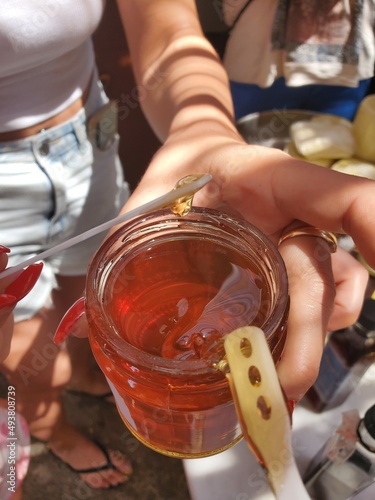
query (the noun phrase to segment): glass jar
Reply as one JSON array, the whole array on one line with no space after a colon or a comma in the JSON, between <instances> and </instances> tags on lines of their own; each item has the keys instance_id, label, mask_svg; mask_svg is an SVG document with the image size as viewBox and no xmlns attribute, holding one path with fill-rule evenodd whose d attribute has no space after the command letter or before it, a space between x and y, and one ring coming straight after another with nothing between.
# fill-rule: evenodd
<instances>
[{"instance_id":1,"label":"glass jar","mask_svg":"<svg viewBox=\"0 0 375 500\"><path fill-rule=\"evenodd\" d=\"M242 436L228 382L216 365L224 357L223 336L241 326L256 325L264 331L276 364L284 347L289 302L287 276L281 256L271 241L256 228L244 221L211 209L193 208L187 216L173 215L169 209L158 211L129 221L107 239L94 257L88 271L85 295L85 310L90 332L89 337L93 352L112 389L120 415L131 432L143 443L160 453L181 458L203 457L217 453L236 443Z\"/></svg>"}]
</instances>

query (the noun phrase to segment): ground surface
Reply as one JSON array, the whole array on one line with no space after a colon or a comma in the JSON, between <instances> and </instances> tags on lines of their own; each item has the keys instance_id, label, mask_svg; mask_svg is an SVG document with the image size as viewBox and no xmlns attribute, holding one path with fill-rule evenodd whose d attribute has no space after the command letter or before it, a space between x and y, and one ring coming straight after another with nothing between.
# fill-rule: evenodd
<instances>
[{"instance_id":1,"label":"ground surface","mask_svg":"<svg viewBox=\"0 0 375 500\"><path fill-rule=\"evenodd\" d=\"M68 394L64 397L68 418L87 434L92 436L114 449L119 449L128 455L132 461L134 472L128 482L120 487L110 490L94 490L87 486L71 471L61 462L51 455L41 443L34 443L32 447L33 456L25 484L23 500L138 500L190 500L181 461L160 455L147 448L134 439L125 427L114 405L88 396L80 396Z\"/></svg>"}]
</instances>

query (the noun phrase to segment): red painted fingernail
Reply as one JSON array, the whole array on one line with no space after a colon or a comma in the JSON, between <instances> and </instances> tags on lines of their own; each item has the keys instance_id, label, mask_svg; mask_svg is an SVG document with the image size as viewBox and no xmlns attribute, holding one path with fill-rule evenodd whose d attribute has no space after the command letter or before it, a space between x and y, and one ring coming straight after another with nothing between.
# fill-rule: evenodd
<instances>
[{"instance_id":1,"label":"red painted fingernail","mask_svg":"<svg viewBox=\"0 0 375 500\"><path fill-rule=\"evenodd\" d=\"M0 254L5 253L10 253L11 250L7 247L2 245L0 245Z\"/></svg>"},{"instance_id":2,"label":"red painted fingernail","mask_svg":"<svg viewBox=\"0 0 375 500\"><path fill-rule=\"evenodd\" d=\"M38 279L41 273L43 267L43 263L39 263L37 264L33 264L23 271L21 273L11 284L9 284L5 291L6 294L15 296L18 302L27 295L34 286Z\"/></svg>"},{"instance_id":3,"label":"red painted fingernail","mask_svg":"<svg viewBox=\"0 0 375 500\"><path fill-rule=\"evenodd\" d=\"M289 411L291 415L292 415L296 405L297 401L298 400L293 400L289 399L288 401Z\"/></svg>"},{"instance_id":4,"label":"red painted fingernail","mask_svg":"<svg viewBox=\"0 0 375 500\"><path fill-rule=\"evenodd\" d=\"M55 344L61 344L74 330L75 326L79 320L85 313L85 301L83 297L78 299L65 314L57 328L53 339Z\"/></svg>"},{"instance_id":5,"label":"red painted fingernail","mask_svg":"<svg viewBox=\"0 0 375 500\"><path fill-rule=\"evenodd\" d=\"M7 294L3 294L1 295L0 296L0 310L3 309L12 307L17 303L17 299L15 296Z\"/></svg>"}]
</instances>

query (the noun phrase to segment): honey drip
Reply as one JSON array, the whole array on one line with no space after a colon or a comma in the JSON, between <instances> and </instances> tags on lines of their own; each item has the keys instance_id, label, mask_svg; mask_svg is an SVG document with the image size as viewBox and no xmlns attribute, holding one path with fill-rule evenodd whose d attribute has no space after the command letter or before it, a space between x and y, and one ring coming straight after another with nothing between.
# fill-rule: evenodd
<instances>
[{"instance_id":1,"label":"honey drip","mask_svg":"<svg viewBox=\"0 0 375 500\"><path fill-rule=\"evenodd\" d=\"M188 215L191 210L194 196L195 192L191 194L177 199L176 199L173 205L170 207L173 214L180 216L184 216ZM180 187L195 181L203 176L203 174L198 175L189 175L184 177L177 182L174 189L176 190Z\"/></svg>"}]
</instances>

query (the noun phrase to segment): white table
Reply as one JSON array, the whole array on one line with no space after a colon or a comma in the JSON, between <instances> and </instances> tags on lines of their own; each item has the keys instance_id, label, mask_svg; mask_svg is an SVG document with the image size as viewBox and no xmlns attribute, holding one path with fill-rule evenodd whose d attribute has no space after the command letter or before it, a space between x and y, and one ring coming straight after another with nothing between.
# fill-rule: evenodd
<instances>
[{"instance_id":1,"label":"white table","mask_svg":"<svg viewBox=\"0 0 375 500\"><path fill-rule=\"evenodd\" d=\"M263 471L247 447L243 439L240 443L222 453L207 458L183 460L184 468L192 500L275 500ZM341 422L341 413L347 410L357 408L362 416L367 409L375 403L375 366L374 364L366 374L357 388L341 406L326 412L314 413L299 405L295 409L293 416L293 427L292 438L295 458L301 474L305 471L308 464L312 458L338 426ZM354 498L358 500L375 500L375 483ZM293 499L293 492L291 492L291 499Z\"/></svg>"}]
</instances>

